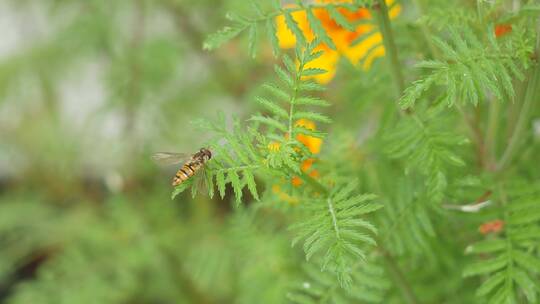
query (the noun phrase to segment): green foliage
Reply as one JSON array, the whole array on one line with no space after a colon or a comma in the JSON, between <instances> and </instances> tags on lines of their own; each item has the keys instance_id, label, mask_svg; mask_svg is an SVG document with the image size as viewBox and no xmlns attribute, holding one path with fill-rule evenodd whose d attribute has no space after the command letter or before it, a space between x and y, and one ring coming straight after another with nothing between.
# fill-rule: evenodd
<instances>
[{"instance_id":1,"label":"green foliage","mask_svg":"<svg viewBox=\"0 0 540 304\"><path fill-rule=\"evenodd\" d=\"M540 204L539 200L540 188L537 183L512 183L500 187L496 197L502 205L505 225L503 234L499 237L489 238L470 245L465 252L469 254L477 254L485 256L482 260L468 266L464 271L464 276L484 276L484 280L477 290L477 295L481 297L489 296L489 303L510 303L519 302L526 299L529 303L536 303L540 292L540 254L538 245L540 236Z\"/></svg>"},{"instance_id":2,"label":"green foliage","mask_svg":"<svg viewBox=\"0 0 540 304\"><path fill-rule=\"evenodd\" d=\"M538 108L540 64L539 6L535 1L426 1L394 1L387 5L400 16L386 16L381 1L265 1L91 0L7 1L0 6L25 14L20 18L30 39L0 54L0 303L336 303L538 303L540 298L540 192ZM147 160L154 151L196 152L201 146L210 149L213 157L194 176L173 189L171 202L167 180L179 166L162 171ZM278 20L297 40L294 49L281 51ZM327 71L331 82L326 86L318 82ZM223 28L218 19L227 11L228 24ZM378 56L366 72L358 68ZM215 50L227 43L225 50L209 53L199 49ZM222 27L217 33L207 36L208 29ZM198 131L187 128L192 120Z\"/></svg>"},{"instance_id":3,"label":"green foliage","mask_svg":"<svg viewBox=\"0 0 540 304\"><path fill-rule=\"evenodd\" d=\"M70 219L63 218L58 218L60 210L18 199L14 199L8 203L3 200L0 210L0 233L2 237L3 250L0 265L0 281L8 280L8 276L16 270L18 266L23 265L33 258L32 253L42 251L51 244L70 238L76 231L73 229L66 231L62 228L73 223ZM21 223L19 218L25 218L29 221L26 223ZM85 218L81 217L79 220L84 223ZM56 218L56 221L52 221L51 218ZM23 233L26 232L30 231L33 233Z\"/></svg>"},{"instance_id":4,"label":"green foliage","mask_svg":"<svg viewBox=\"0 0 540 304\"><path fill-rule=\"evenodd\" d=\"M300 161L311 157L311 153L305 145L297 139L298 135L318 137L324 137L322 133L314 131L297 124L297 120L306 119L318 122L327 123L332 122L328 117L317 112L302 110L328 106L328 102L307 93L311 91L319 91L325 88L303 77L325 73L324 70L309 68L305 66L320 56L322 52L313 52L317 42L313 42L304 48L298 48L296 54L297 66L289 56L285 55L284 60L285 69L275 65L275 71L282 84L267 83L263 85L269 97L256 97L257 102L268 114L255 114L249 120L251 124L243 131L241 122L236 118L233 123L233 130L229 132L224 114L219 115L217 121L198 120L195 124L201 129L211 132L213 136L209 141L209 145L213 152L213 157L205 169L211 197L213 196L215 183L221 197L225 196L226 184L231 184L238 206L242 200L242 190L247 187L253 197L259 199L255 179L256 175L265 174L279 178L284 177L290 177L292 173L300 173ZM179 184L173 194L173 198L187 188L185 184Z\"/></svg>"},{"instance_id":5,"label":"green foliage","mask_svg":"<svg viewBox=\"0 0 540 304\"><path fill-rule=\"evenodd\" d=\"M2 239L19 236L17 245L9 245L9 248L30 250L23 254L24 259L13 264L24 264L36 258L44 258L46 262L40 267L35 280L25 282L17 286L16 292L7 303L92 303L98 301L108 303L116 303L133 300L142 286L149 291L143 296L148 300L162 300L182 298L180 290L171 284L174 273L167 251L161 242L166 240L171 241L177 237L166 236L157 229L152 233L144 235L149 219L157 215L163 221L169 220L162 213L148 214L135 209L125 201L116 199L107 203L104 216L97 214L90 209L79 207L69 213L61 212L60 208L48 207L42 204L12 202L4 205L6 217L19 209L19 217L33 213L32 220L23 225L0 228ZM154 278L151 282L137 276L141 272L145 272ZM29 236L36 238L33 246L21 242ZM2 256L10 256L9 252L2 251ZM59 284L63 286L62 292L57 291ZM166 208L162 211L171 212L170 208ZM54 230L49 227L58 226Z\"/></svg>"},{"instance_id":6,"label":"green foliage","mask_svg":"<svg viewBox=\"0 0 540 304\"><path fill-rule=\"evenodd\" d=\"M370 258L364 262L360 262L354 265L351 270L351 275L355 283L350 289L343 289L336 281L333 277L324 272L322 272L311 264L304 265L304 271L306 276L305 280L298 282L296 288L287 297L294 303L302 304L329 303L358 303L359 300L363 303L379 303L383 302L385 293L390 286L390 281L386 278L384 269L377 264L377 258Z\"/></svg>"},{"instance_id":7,"label":"green foliage","mask_svg":"<svg viewBox=\"0 0 540 304\"><path fill-rule=\"evenodd\" d=\"M204 290L212 290L215 295L242 303L267 302L273 302L284 303L291 282L297 278L295 263L299 262L289 243L288 239L274 227L270 225L263 219L269 214L262 214L254 210L247 210L237 209L236 214L223 224L216 227L206 227L205 237L191 240L194 247L190 249L185 262L185 271L193 275L195 285Z\"/></svg>"},{"instance_id":8,"label":"green foliage","mask_svg":"<svg viewBox=\"0 0 540 304\"><path fill-rule=\"evenodd\" d=\"M360 0L349 3L311 3L307 4L298 0L298 6L281 6L280 0L272 0L270 3L270 8L265 8L256 0L251 0L253 11L250 16L242 16L230 13L226 15L232 25L223 28L217 32L208 36L202 47L207 50L213 50L236 37L243 32L248 32L249 52L253 58L256 53L256 48L259 28L263 25L266 29L267 37L271 43L275 55L279 55L279 42L276 36L276 27L274 19L278 16L283 16L287 27L294 35L300 45L305 45L309 42L293 17L292 13L300 11L305 11L309 25L318 40L323 42L332 49L336 49L335 44L322 25L320 20L313 15L313 10L323 8L328 9L333 20L337 23L349 29L355 28L355 25L349 21L340 13L335 9L343 8L353 11L372 6L372 0Z\"/></svg>"},{"instance_id":9,"label":"green foliage","mask_svg":"<svg viewBox=\"0 0 540 304\"><path fill-rule=\"evenodd\" d=\"M248 132L241 130L240 122L236 119L233 123L233 132L228 132L227 127L227 123L223 114L221 113L216 121L212 122L208 121L199 121L198 124L200 128L214 133L216 137L213 139L214 143L210 145L213 155L213 157L205 169L203 169L206 176L198 178L204 178L208 186L210 197L214 196L214 179L219 193L222 199L225 195L226 184L230 183L234 191L237 205L241 203L242 195L242 190L246 186L255 199L259 199L254 177L256 171L261 169L264 158L262 156L254 146L255 140L257 136L256 131L252 129ZM177 188L176 194L186 188L181 183Z\"/></svg>"},{"instance_id":10,"label":"green foliage","mask_svg":"<svg viewBox=\"0 0 540 304\"><path fill-rule=\"evenodd\" d=\"M452 106L458 102L463 103L471 103L476 106L479 101L484 99L487 92L494 95L496 99L500 101L513 98L515 94L512 83L513 77L522 80L524 76L516 62L518 58L514 49L504 49L500 46L493 33L493 27L488 27L485 31L489 42L487 46L479 42L480 38L468 28L459 30L451 28L449 32L450 38L450 43L437 37L433 37L433 43L442 53L441 59L419 62L416 67L428 69L431 73L425 77L415 81L404 93L399 104L404 108L410 108L422 97L423 93L436 85L443 85L446 89L444 95L444 101L448 106Z\"/></svg>"},{"instance_id":11,"label":"green foliage","mask_svg":"<svg viewBox=\"0 0 540 304\"><path fill-rule=\"evenodd\" d=\"M319 43L315 41L303 48L298 47L296 51L296 65L288 56L284 55L285 70L276 65L275 70L282 84L265 84L264 87L272 97L256 97L257 102L270 114L253 116L250 121L254 123L247 132L242 131L238 121L233 122L233 132L227 132L225 117L221 114L217 122L199 122L199 126L216 134L215 138L211 139L210 147L215 151L215 157L210 161L206 172L212 185L214 179L221 196L225 194L226 184L231 183L238 206L242 199L242 188L247 187L255 199L259 199L255 183L254 176L264 173L279 178L291 178L293 173L300 174L300 161L313 157L306 145L297 139L298 135L318 137L323 137L321 134L297 124L296 121L304 119L324 123L332 122L329 118L316 112L300 111L304 107L313 107L328 106L327 101L302 93L323 88L303 77L325 73L322 69L304 68L307 64L321 56L321 52L314 52L314 47ZM293 243L305 238L304 248L307 260L316 254L326 250L322 269L336 273L342 286L349 286L352 279L349 272L351 265L358 259L365 259L365 254L361 248L363 243L374 245L376 240L360 231L364 229L376 234L376 228L368 222L357 217L378 210L382 205L367 202L375 197L371 195L353 195L357 184L353 182L343 185L335 185L329 193L305 193L301 197L306 214L301 221L292 227L298 234Z\"/></svg>"},{"instance_id":12,"label":"green foliage","mask_svg":"<svg viewBox=\"0 0 540 304\"><path fill-rule=\"evenodd\" d=\"M435 236L434 224L432 220L435 208L430 200L418 192L418 182L411 178L399 180L396 186L393 196L389 197L385 203L384 216L379 217L384 234L381 235L382 242L385 242L387 248L397 255L401 256L405 254L427 254L431 249L430 242Z\"/></svg>"},{"instance_id":13,"label":"green foliage","mask_svg":"<svg viewBox=\"0 0 540 304\"><path fill-rule=\"evenodd\" d=\"M387 152L390 157L405 160L405 172L418 172L426 177L425 184L427 192L426 196L434 202L440 202L444 197L444 192L448 184L447 175L448 167L461 167L465 165L464 161L451 148L467 143L467 139L460 135L450 132L444 130L449 121L442 120L435 112L429 114L428 119L424 121L417 117L406 119L400 122L392 132L388 136Z\"/></svg>"},{"instance_id":14,"label":"green foliage","mask_svg":"<svg viewBox=\"0 0 540 304\"><path fill-rule=\"evenodd\" d=\"M525 4L521 9L516 12L510 12L501 17L501 22L508 23L516 22L531 17L537 17L540 13L540 5L532 3Z\"/></svg>"},{"instance_id":15,"label":"green foliage","mask_svg":"<svg viewBox=\"0 0 540 304\"><path fill-rule=\"evenodd\" d=\"M316 253L325 252L321 267L323 271L328 270L337 274L340 284L345 287L350 287L352 280L350 270L352 265L359 259L364 261L366 254L362 247L366 245L376 245L375 239L365 232L376 234L377 230L372 224L359 217L380 209L382 205L370 202L376 196L368 194L355 195L354 190L357 186L357 182L353 181L342 186L336 186L328 196L302 205L302 208L306 214L303 221L290 227L297 233L292 245L304 239L303 247L308 261Z\"/></svg>"}]
</instances>

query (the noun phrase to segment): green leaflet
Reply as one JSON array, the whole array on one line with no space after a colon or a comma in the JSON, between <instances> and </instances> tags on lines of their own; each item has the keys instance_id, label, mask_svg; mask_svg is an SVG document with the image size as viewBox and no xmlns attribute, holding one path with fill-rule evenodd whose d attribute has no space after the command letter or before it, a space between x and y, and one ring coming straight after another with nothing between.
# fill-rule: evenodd
<instances>
[{"instance_id":1,"label":"green leaflet","mask_svg":"<svg viewBox=\"0 0 540 304\"><path fill-rule=\"evenodd\" d=\"M264 27L267 37L271 44L273 53L276 57L281 54L275 21L276 17L281 15L284 19L287 27L294 35L299 45L305 45L314 41L308 41L298 23L293 17L293 13L300 10L305 11L310 28L315 34L319 40L335 51L336 47L332 39L326 31L318 17L313 13L313 9L321 7L319 3L315 4L310 3L308 4L300 3L299 7L283 6L280 2L272 1L271 9L263 9L262 5L255 0L250 1L254 16L240 16L229 12L227 15L232 24L208 36L203 45L204 50L213 50L233 39L245 31L247 31L248 52L253 58L256 54L259 37L259 29ZM355 31L355 26L341 13L336 9L343 8L352 11L371 6L371 1L355 1L355 3L349 3L345 2L336 4L328 3L324 5L335 22L351 31ZM305 74L316 73L316 71L312 71Z\"/></svg>"},{"instance_id":2,"label":"green leaflet","mask_svg":"<svg viewBox=\"0 0 540 304\"><path fill-rule=\"evenodd\" d=\"M218 48L225 43L234 38L242 32L246 27L224 27L223 29L209 36L205 41L203 45L203 49L208 50L213 50Z\"/></svg>"},{"instance_id":3,"label":"green leaflet","mask_svg":"<svg viewBox=\"0 0 540 304\"><path fill-rule=\"evenodd\" d=\"M530 183L522 182L500 185L495 199L501 199L504 205L505 220L504 235L497 239L480 241L469 246L466 251L467 254L484 254L488 257L467 266L464 271L464 276L471 276L482 275L487 277L477 290L477 295L483 297L490 297L490 302L495 303L513 301L520 297L520 291L524 294L528 301L532 303L536 302L540 288L537 277L540 273L540 257L534 247L540 239L540 234L533 235L525 232L527 227L534 227L540 224L540 217L526 216L527 220L523 221L523 214L538 214L540 210L540 202L538 198L540 193L540 188L537 183Z\"/></svg>"},{"instance_id":4,"label":"green leaflet","mask_svg":"<svg viewBox=\"0 0 540 304\"><path fill-rule=\"evenodd\" d=\"M425 183L428 197L435 202L440 202L443 198L447 183L446 171L450 168L455 167L461 167L465 164L461 157L454 152L456 147L467 143L467 139L460 135L444 131L446 120L439 119L434 117L427 121L423 122L418 117L404 119L394 130L389 131L386 137L386 152L392 158L405 160L406 172L414 170L422 174L426 177Z\"/></svg>"},{"instance_id":5,"label":"green leaflet","mask_svg":"<svg viewBox=\"0 0 540 304\"><path fill-rule=\"evenodd\" d=\"M467 27L451 27L449 42L438 37L434 37L432 42L441 52L443 58L420 62L417 67L427 70L427 74L414 82L405 91L399 102L403 109L412 108L415 104L427 91L440 84L445 87L446 104L451 107L458 101L475 105L483 101L486 96L485 92L488 91L495 96L495 103L514 98L515 94L512 83L512 78L522 78L522 73L516 63L519 58L514 50L499 46L500 42L496 41L490 29L486 30L490 48L478 43L479 37Z\"/></svg>"},{"instance_id":6,"label":"green leaflet","mask_svg":"<svg viewBox=\"0 0 540 304\"><path fill-rule=\"evenodd\" d=\"M248 120L253 124L246 132L238 119L233 119L233 127L231 131L224 114L220 113L215 121L200 120L195 123L199 128L215 135L209 144L214 155L207 165L207 185L216 186L222 198L226 195L227 184L231 186L236 206L240 205L244 196L243 191L245 187L256 200L260 199L256 176L264 172L277 177L282 177L284 172L300 172L300 162L310 155L309 149L295 138L297 133L322 138L324 133L297 126L296 121L300 119L308 119L315 122L323 122L330 123L330 119L324 115L316 112L300 111L305 106L315 107L328 106L329 104L321 99L303 95L306 91L318 90L319 86L307 81L301 80L306 65L320 55L313 51L317 43L315 42L308 45L298 53L297 66L288 56L284 56L285 69L275 65L276 75L282 80L282 84L264 84L263 88L272 96L265 97L261 96L254 98L267 114L255 114ZM179 186L173 194L174 197L193 184L187 183ZM290 132L294 136L284 136ZM213 194L214 189L210 189L209 194Z\"/></svg>"},{"instance_id":7,"label":"green leaflet","mask_svg":"<svg viewBox=\"0 0 540 304\"><path fill-rule=\"evenodd\" d=\"M364 246L369 245L376 245L374 238L370 235L362 232L366 229L372 233L376 232L375 227L360 217L379 209L383 206L371 201L377 197L373 195L354 195L357 184L356 180L346 184L337 186L325 197L317 199L302 207L305 215L305 219L291 226L290 229L294 231L296 235L292 245L304 239L303 247L307 260L316 255L322 256L321 270L335 273L342 287L349 287L353 279L348 269L358 260L364 260L366 256Z\"/></svg>"},{"instance_id":8,"label":"green leaflet","mask_svg":"<svg viewBox=\"0 0 540 304\"><path fill-rule=\"evenodd\" d=\"M303 265L304 279L295 283L293 289L288 295L289 300L293 303L302 304L311 304L322 303L326 304L337 303L355 303L359 301L367 303L383 303L386 291L390 288L391 284L379 259L375 258L371 258L365 262L359 262L352 267L351 271L351 275L355 283L348 289L343 289L330 273L320 271L319 266L315 263L307 263Z\"/></svg>"}]
</instances>

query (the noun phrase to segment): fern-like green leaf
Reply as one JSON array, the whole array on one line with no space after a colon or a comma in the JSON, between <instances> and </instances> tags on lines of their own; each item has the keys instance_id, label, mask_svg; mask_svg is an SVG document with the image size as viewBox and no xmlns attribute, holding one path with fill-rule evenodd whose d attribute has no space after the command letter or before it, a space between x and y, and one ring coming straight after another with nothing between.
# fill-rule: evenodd
<instances>
[{"instance_id":1,"label":"fern-like green leaf","mask_svg":"<svg viewBox=\"0 0 540 304\"><path fill-rule=\"evenodd\" d=\"M227 26L222 29L214 34L210 35L204 42L203 47L206 50L213 50L218 48L225 43L234 38L242 32L246 27L229 27Z\"/></svg>"},{"instance_id":2,"label":"fern-like green leaf","mask_svg":"<svg viewBox=\"0 0 540 304\"><path fill-rule=\"evenodd\" d=\"M384 204L386 207L383 211L384 217L380 217L381 240L385 245L388 250L397 256L401 256L407 253L412 253L417 254L431 252L430 239L435 238L435 224L432 219L434 209L432 204L420 190L424 188L423 184L418 185L409 178L404 178L396 181L393 188L394 194L386 199Z\"/></svg>"},{"instance_id":3,"label":"fern-like green leaf","mask_svg":"<svg viewBox=\"0 0 540 304\"><path fill-rule=\"evenodd\" d=\"M327 8L328 11L333 20L338 24L350 31L354 31L356 30L354 25L341 14L334 5L329 5Z\"/></svg>"},{"instance_id":4,"label":"fern-like green leaf","mask_svg":"<svg viewBox=\"0 0 540 304\"><path fill-rule=\"evenodd\" d=\"M375 239L362 231L366 230L372 233L376 232L375 227L360 217L380 209L382 205L371 202L375 197L374 195L358 195L354 193L358 183L354 181L347 184L335 187L328 196L305 203L302 207L306 214L306 219L290 227L296 234L293 244L304 239L303 247L308 260L317 253L324 253L322 269L336 273L342 286L349 286L352 279L348 270L355 261L366 257L363 247L367 245L375 245Z\"/></svg>"},{"instance_id":5,"label":"fern-like green leaf","mask_svg":"<svg viewBox=\"0 0 540 304\"><path fill-rule=\"evenodd\" d=\"M335 51L336 47L334 43L330 37L328 35L322 25L319 19L316 18L314 14L312 10L313 9L306 9L307 17L309 23L311 28L315 34L318 39L322 41L329 47Z\"/></svg>"},{"instance_id":6,"label":"fern-like green leaf","mask_svg":"<svg viewBox=\"0 0 540 304\"><path fill-rule=\"evenodd\" d=\"M400 100L400 105L404 108L411 108L424 93L436 85L441 84L447 88L446 103L450 106L454 105L457 101L470 103L475 105L485 97L487 92L493 94L499 101L511 98L515 95L512 83L514 77L521 78L522 74L516 64L519 55L511 48L502 48L495 39L491 30L486 30L490 44L489 48L478 42L479 38L467 26L458 30L451 27L449 31L450 37L448 42L438 37L433 37L433 43L443 54L443 59L421 62L416 66L429 70L428 74L415 82L406 90Z\"/></svg>"},{"instance_id":7,"label":"fern-like green leaf","mask_svg":"<svg viewBox=\"0 0 540 304\"><path fill-rule=\"evenodd\" d=\"M517 182L517 183L501 185L498 190L497 199L501 200L504 207L504 235L496 239L480 241L467 247L466 254L481 254L485 256L481 261L468 265L464 272L464 276L474 276L481 275L487 277L477 290L477 296L484 297L490 295L490 303L507 303L514 302L521 297L521 291L529 303L533 303L537 301L540 290L540 254L537 244L540 240L540 234L531 234L530 231L538 228L540 224L540 202L538 198L540 194L540 188L538 183Z\"/></svg>"},{"instance_id":8,"label":"fern-like green leaf","mask_svg":"<svg viewBox=\"0 0 540 304\"><path fill-rule=\"evenodd\" d=\"M295 37L299 45L306 45L307 42L305 37L297 22L294 19L290 11L286 10L283 10L282 12L285 19L286 24L290 30L291 30Z\"/></svg>"},{"instance_id":9,"label":"fern-like green leaf","mask_svg":"<svg viewBox=\"0 0 540 304\"><path fill-rule=\"evenodd\" d=\"M301 304L322 304L345 303L358 303L359 300L363 303L382 303L385 297L385 293L390 287L390 281L386 278L385 269L378 265L378 259L374 258L370 258L364 262L359 262L353 265L350 272L354 283L349 289L343 289L335 279L328 273L320 271L315 264L311 263L307 264L303 267L306 278L295 285L293 291L288 294L288 298L294 303Z\"/></svg>"},{"instance_id":10,"label":"fern-like green leaf","mask_svg":"<svg viewBox=\"0 0 540 304\"><path fill-rule=\"evenodd\" d=\"M429 196L433 201L438 202L442 200L444 192L447 186L446 170L450 167L456 167L464 166L464 161L453 151L455 147L467 143L467 140L462 136L450 132L444 131L444 121L432 118L428 121L424 122L419 119L407 119L402 121L388 136L387 153L393 158L402 159L406 160L406 171L416 170L426 176L426 183Z\"/></svg>"}]
</instances>

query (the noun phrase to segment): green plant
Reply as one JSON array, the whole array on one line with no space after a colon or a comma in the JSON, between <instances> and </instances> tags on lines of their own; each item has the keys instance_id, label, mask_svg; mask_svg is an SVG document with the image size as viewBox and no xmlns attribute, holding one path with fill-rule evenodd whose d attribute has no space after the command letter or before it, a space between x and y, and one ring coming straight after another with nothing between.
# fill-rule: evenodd
<instances>
[{"instance_id":1,"label":"green plant","mask_svg":"<svg viewBox=\"0 0 540 304\"><path fill-rule=\"evenodd\" d=\"M0 195L0 299L10 303L414 303L538 303L540 290L540 137L537 125L540 114L540 7L536 1L424 1L297 1L285 5L280 1L175 1L117 1L112 8L103 0L84 2L54 0L50 5L52 14L72 9L75 17L43 43L0 63L0 88L6 100L17 95L18 80L38 82L43 103L28 101L28 112L19 127L0 144L0 153L21 153L33 168L13 181L19 191ZM106 160L111 147L127 142L116 164L107 163L102 171L87 160L98 140L83 141L88 134L66 129L56 93L59 75L86 59L85 55L105 61L104 77L107 101L98 113L123 113L123 132L97 158ZM207 147L214 153L199 174L174 188L171 203L164 178L148 163L146 154L171 142L184 142L183 150ZM234 7L236 12L227 14L228 26L203 38L224 10ZM131 11L135 25L126 37L122 21ZM152 23L174 27L170 32L153 33ZM196 132L183 132L192 116ZM74 150L58 148L57 142L68 142ZM88 125L97 128L103 120L88 120ZM199 193L201 181L207 184L207 193Z\"/></svg>"},{"instance_id":2,"label":"green plant","mask_svg":"<svg viewBox=\"0 0 540 304\"><path fill-rule=\"evenodd\" d=\"M442 213L441 204L449 199L448 186L459 176L469 171L463 167L472 158L458 146L468 141L460 129L448 127L460 120L469 126L482 169L481 178L491 177L487 187L492 188L502 180L511 180L518 174L507 170L509 153L516 153L512 146L522 141L522 123L528 120L527 113L522 112L516 125L510 138L510 144L497 166L494 162L499 147L496 143L504 139L496 134L496 124L504 125L506 117L493 117L501 103L522 103L521 111L531 110L532 95L537 100L539 88L537 56L540 49L540 38L536 27L538 7L533 5L524 6L522 10L530 13L512 12L512 16L497 14L502 8L502 4L485 5L479 2L476 18L471 18L468 12L457 17L463 19L463 24L446 24L446 28L437 35L429 36L429 16L420 24L427 43L434 52L431 59L422 61L415 66L427 72L405 89L399 103L404 112L387 122L388 126L395 125L395 131L381 130L389 135L376 148L382 147L390 157L399 161L412 182L405 181L406 194L390 188L368 189L372 192L386 193L387 200L402 199L401 206L388 203L380 205L356 205L370 196L360 196L339 202L359 187L357 183L350 183L340 191L340 178L332 181L324 178L316 180L302 173L306 189L298 198L300 210L306 209L311 212L297 218L292 231L300 231L293 243L305 238L304 248L307 260L318 255L322 257L320 270L336 272L342 288L349 289L353 278L351 269L366 258L364 251L352 244L370 243L388 260L403 256L427 254L439 228L433 226L431 209ZM489 273L507 267L505 271L497 272L480 286L477 295L484 296L495 288L494 302L515 301L520 298L536 303L538 289L536 269L539 261L537 244L529 242L539 224L534 210L522 209L516 201L513 208L527 215L526 222L534 225L514 228L515 222L526 223L505 214L507 241L485 241L469 248L474 252L491 254L502 248L508 254L465 268L464 276ZM280 141L283 160L275 169L286 174L279 177L291 178L291 173L299 173L298 166L303 159L301 145L291 145L287 142L297 134L291 130L295 102L291 102L290 113L263 99L261 103L275 118L256 116L252 119L288 135L285 142L273 133L267 134L264 129L256 137L263 143L258 145L264 152L268 142L265 137ZM313 14L311 7L300 4L293 10L305 10L308 22L316 39L306 46L306 36L288 11L283 11L287 25L296 38L297 48L298 75L302 76L306 55L321 42L334 49L335 45ZM388 10L383 0L369 5L375 14L383 14L378 19L390 60L391 70L398 89L402 89L403 69L397 56L399 52L388 24ZM380 207L390 209L374 217L384 223L386 238L380 239L362 234L358 228L366 228L375 235L380 228L358 217ZM276 96L292 100L296 100L295 84L299 78L287 76L281 69L277 69L278 76L293 89L287 92L271 87ZM499 38L494 24L501 24L513 19L511 37ZM233 36L227 29L211 37L206 47L221 44ZM307 294L332 302L333 293L322 289ZM513 243L518 237L530 245L527 254L515 250ZM485 108L491 108L488 112L488 129L484 140L481 120ZM403 286L404 296L409 302L418 302L410 286ZM335 6L328 6L329 14L338 24L349 27L344 20L336 16ZM255 44L252 32L258 19L244 25L250 29L249 39L251 47ZM381 170L376 177L398 181L397 176ZM515 85L524 81L526 93L516 97ZM230 179L238 199L240 193L239 178ZM317 113L302 117L325 122L330 121ZM283 60L291 73L296 66L285 54ZM505 197L499 195L491 199L503 202L501 209L511 204ZM310 303L311 299L297 294L294 298L300 303ZM533 274L518 269L514 265L529 266ZM397 256L391 257L385 246L390 246ZM274 118L289 119L289 127ZM474 109L477 113L472 120L467 112ZM407 284L399 273L397 284ZM236 151L247 150L245 146L235 145ZM537 200L531 199L529 208L537 205ZM265 15L258 8L260 18L276 14ZM234 37L242 31L237 26ZM340 176L345 180L356 176ZM317 198L304 195L312 192ZM526 82L524 73L530 74ZM394 243L387 244L393 237ZM352 256L345 258L347 252ZM376 149L368 153L377 153ZM514 235L514 229L520 232Z\"/></svg>"}]
</instances>

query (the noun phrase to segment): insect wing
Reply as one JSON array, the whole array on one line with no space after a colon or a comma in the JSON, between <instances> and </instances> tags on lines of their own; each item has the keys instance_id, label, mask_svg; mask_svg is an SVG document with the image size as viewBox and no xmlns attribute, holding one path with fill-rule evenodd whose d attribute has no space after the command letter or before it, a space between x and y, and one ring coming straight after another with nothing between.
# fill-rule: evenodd
<instances>
[{"instance_id":1,"label":"insect wing","mask_svg":"<svg viewBox=\"0 0 540 304\"><path fill-rule=\"evenodd\" d=\"M192 186L192 195L194 195L197 193L201 194L207 197L209 193L208 189L207 176L205 168L201 168L197 174L192 178L194 178L194 182Z\"/></svg>"},{"instance_id":2,"label":"insect wing","mask_svg":"<svg viewBox=\"0 0 540 304\"><path fill-rule=\"evenodd\" d=\"M162 165L170 165L175 164L184 163L192 158L192 154L184 153L163 152L160 152L153 154L151 158L155 162Z\"/></svg>"}]
</instances>

